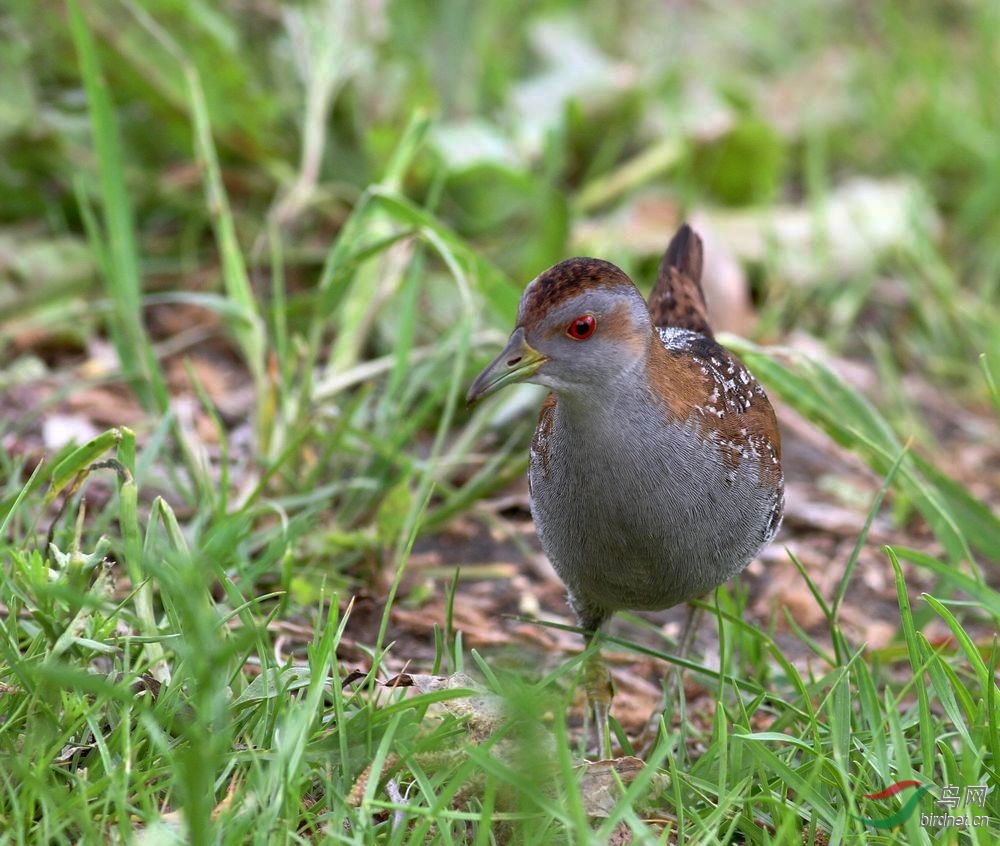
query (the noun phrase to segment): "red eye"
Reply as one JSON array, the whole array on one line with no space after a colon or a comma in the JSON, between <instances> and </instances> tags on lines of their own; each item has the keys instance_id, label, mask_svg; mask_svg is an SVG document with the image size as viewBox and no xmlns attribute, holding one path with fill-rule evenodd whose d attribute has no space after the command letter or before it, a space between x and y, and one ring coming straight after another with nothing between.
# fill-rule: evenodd
<instances>
[{"instance_id":1,"label":"red eye","mask_svg":"<svg viewBox=\"0 0 1000 846\"><path fill-rule=\"evenodd\" d=\"M583 314L574 319L568 326L565 333L571 338L575 340L586 340L593 334L596 328L596 318L590 314Z\"/></svg>"}]
</instances>

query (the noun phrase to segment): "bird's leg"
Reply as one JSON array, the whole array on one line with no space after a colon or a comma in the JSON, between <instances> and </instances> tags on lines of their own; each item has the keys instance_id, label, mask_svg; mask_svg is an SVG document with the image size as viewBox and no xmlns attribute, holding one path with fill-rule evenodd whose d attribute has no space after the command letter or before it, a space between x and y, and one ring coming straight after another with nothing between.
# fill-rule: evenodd
<instances>
[{"instance_id":1,"label":"bird's leg","mask_svg":"<svg viewBox=\"0 0 1000 846\"><path fill-rule=\"evenodd\" d=\"M644 748L644 752L650 751L656 742L661 717L666 711L668 703L677 695L680 705L684 706L683 679L684 667L675 663L665 682L663 694L659 706L651 715L644 734L648 741ZM676 653L677 658L686 660L693 649L703 616L703 608L693 603L688 603L684 623L682 627Z\"/></svg>"},{"instance_id":2,"label":"bird's leg","mask_svg":"<svg viewBox=\"0 0 1000 846\"><path fill-rule=\"evenodd\" d=\"M687 605L687 611L678 644L677 656L682 659L687 659L693 649L704 614L704 608L690 601ZM676 664L675 667L678 671L678 680L684 668Z\"/></svg>"},{"instance_id":3,"label":"bird's leg","mask_svg":"<svg viewBox=\"0 0 1000 846\"><path fill-rule=\"evenodd\" d=\"M599 758L607 759L611 758L611 742L609 721L611 704L614 693L612 677L601 655L600 648L600 635L593 631L587 635L587 653L584 666L584 685L587 697L588 709L594 720L598 754Z\"/></svg>"},{"instance_id":4,"label":"bird's leg","mask_svg":"<svg viewBox=\"0 0 1000 846\"><path fill-rule=\"evenodd\" d=\"M595 723L598 757L606 759L611 758L611 742L609 722L611 704L614 694L612 677L601 655L600 629L610 616L609 612L604 609L586 604L571 594L570 603L576 613L578 622L584 633L586 648L584 662L584 685L588 705L584 737L589 735L587 724L592 716Z\"/></svg>"}]
</instances>

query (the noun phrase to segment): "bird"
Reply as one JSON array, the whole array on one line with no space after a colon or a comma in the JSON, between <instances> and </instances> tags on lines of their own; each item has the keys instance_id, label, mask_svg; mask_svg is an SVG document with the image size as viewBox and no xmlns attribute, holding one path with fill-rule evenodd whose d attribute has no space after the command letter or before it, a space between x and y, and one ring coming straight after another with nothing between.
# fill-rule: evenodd
<instances>
[{"instance_id":1,"label":"bird","mask_svg":"<svg viewBox=\"0 0 1000 846\"><path fill-rule=\"evenodd\" d=\"M682 224L664 253L648 303L627 274L611 262L583 256L562 261L537 276L524 290L508 344L472 382L466 397L471 404L514 382L531 382L548 388L530 446L528 475L531 512L542 548L567 589L568 601L587 640L593 642L615 611L660 611L701 597L740 573L777 534L785 507L779 424L764 389L744 364L713 337L702 285L703 242L689 225ZM600 752L610 757L608 722L614 687L597 645L586 665L584 682L596 722Z\"/></svg>"}]
</instances>

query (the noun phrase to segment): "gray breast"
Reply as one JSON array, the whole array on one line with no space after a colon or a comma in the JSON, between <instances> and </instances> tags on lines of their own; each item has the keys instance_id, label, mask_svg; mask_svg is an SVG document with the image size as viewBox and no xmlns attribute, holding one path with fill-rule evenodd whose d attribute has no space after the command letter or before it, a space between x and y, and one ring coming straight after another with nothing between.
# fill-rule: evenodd
<instances>
[{"instance_id":1,"label":"gray breast","mask_svg":"<svg viewBox=\"0 0 1000 846\"><path fill-rule=\"evenodd\" d=\"M529 470L532 495L532 511L544 549L569 590L575 603L610 611L623 609L646 610L662 609L701 596L741 571L769 540L776 506L774 491L763 488L752 462L744 462L736 469L727 467L717 446L701 437L694 425L671 424L637 392L624 391L625 400L603 414L592 406L577 412L560 398L545 436L548 442L534 445Z\"/></svg>"}]
</instances>

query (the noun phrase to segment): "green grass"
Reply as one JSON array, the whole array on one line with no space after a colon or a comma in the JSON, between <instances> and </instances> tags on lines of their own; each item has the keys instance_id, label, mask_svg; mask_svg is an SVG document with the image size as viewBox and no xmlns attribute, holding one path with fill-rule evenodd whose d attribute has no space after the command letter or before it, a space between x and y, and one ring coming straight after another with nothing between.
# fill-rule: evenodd
<instances>
[{"instance_id":1,"label":"green grass","mask_svg":"<svg viewBox=\"0 0 1000 846\"><path fill-rule=\"evenodd\" d=\"M129 386L146 415L135 432L123 425L47 454L11 449L58 402L51 397L0 424L0 843L602 843L628 829L636 842L749 843L938 842L915 815L891 831L855 820L890 816L907 798L864 799L903 778L936 785L919 810L936 814L940 787L987 785L990 826L949 842L994 843L1000 834L1000 645L982 633L1000 631L1000 520L987 503L949 475L949 461L899 387L908 373L922 372L956 409L1000 409L996 285L1000 238L993 211L1000 154L994 144L997 11L988 3L926 5L911 15L880 7L804 3L777 17L765 5L674 20L653 4L429 4L392 3L366 20L349 4L271 7L251 13L168 2L74 3L40 24L21 1L0 19L20 42L0 57L27 94L11 99L0 132L11 153L0 165L0 221L36 260L0 279L0 392L32 385L40 366L18 351L17 332L41 328L75 350L106 334L120 366L100 379ZM810 664L788 660L770 627L749 624L739 583L722 588L707 606L721 642L718 666L688 665L714 697L714 713L667 731L604 803L567 722L579 660L544 674L466 648L451 616L434 629L436 655L406 688L388 678L410 658L389 622L393 604L420 602L402 589L412 547L457 519L491 520L479 502L523 475L533 413L510 413L509 395L467 411L462 400L471 375L500 346L525 279L574 251L573 224L631 206L643 191L659 191L694 209L736 203L748 215L775 199L819 205L842 174L906 174L923 185L944 221L945 238L876 255L864 273L843 278L832 245L816 250L817 275L798 289L760 265L762 324L774 338L805 328L843 351L877 358L886 390L873 404L817 359L732 339L769 391L863 460L886 481L870 506L872 519L889 504L899 527L926 523L942 553L887 547L880 560L896 586L900 628L892 646L872 650L843 633L840 610L858 597L857 565L872 520L858 539L834 597L825 596L799 568L826 622L822 638L787 623ZM188 362L189 392L212 430L194 429L171 398L168 342L148 331L150 309L195 306L214 316L228 353L253 391L250 449ZM852 109L777 132L762 95L831 56L846 69ZM707 85L736 116L730 136L705 138L683 121L692 82ZM557 74L583 48L635 64L633 83L596 91L584 73ZM504 154L465 163L461 121L473 114ZM360 643L353 596L366 590L382 604ZM92 266L83 274L52 246L57 236L85 249ZM652 257L620 243L609 257L640 273ZM672 663L673 644L618 644ZM551 109L528 111L529 80L551 99ZM903 292L890 309L879 297L881 278ZM570 13L578 30L543 27L545 19ZM451 676L452 687L429 686L425 673ZM935 585L921 595L907 581L915 574ZM81 380L64 364L67 393Z\"/></svg>"}]
</instances>

